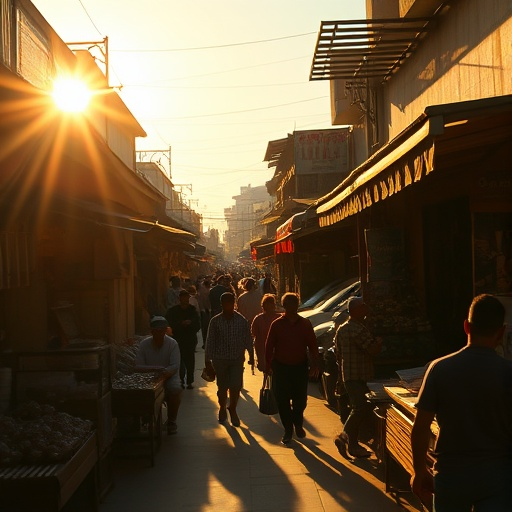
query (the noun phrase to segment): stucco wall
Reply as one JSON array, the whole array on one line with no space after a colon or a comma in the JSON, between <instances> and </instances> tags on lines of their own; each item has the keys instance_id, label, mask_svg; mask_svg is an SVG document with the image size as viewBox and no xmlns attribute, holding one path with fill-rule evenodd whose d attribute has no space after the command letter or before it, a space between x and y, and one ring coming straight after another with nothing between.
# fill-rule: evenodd
<instances>
[{"instance_id":1,"label":"stucco wall","mask_svg":"<svg viewBox=\"0 0 512 512\"><path fill-rule=\"evenodd\" d=\"M422 113L427 106L431 105L463 101L508 94L512 94L512 2L500 0L466 0L462 2L454 2L413 56L405 64L385 85L380 96L380 107L379 138L381 145L396 136Z\"/></svg>"}]
</instances>

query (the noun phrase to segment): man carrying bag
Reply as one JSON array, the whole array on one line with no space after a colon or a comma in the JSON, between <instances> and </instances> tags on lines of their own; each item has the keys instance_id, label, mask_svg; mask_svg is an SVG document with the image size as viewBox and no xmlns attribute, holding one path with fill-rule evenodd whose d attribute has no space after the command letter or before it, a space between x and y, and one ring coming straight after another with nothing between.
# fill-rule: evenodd
<instances>
[{"instance_id":1,"label":"man carrying bag","mask_svg":"<svg viewBox=\"0 0 512 512\"><path fill-rule=\"evenodd\" d=\"M271 388L271 376L265 373L263 378L263 382L262 387L260 390L259 405L259 410L262 414L269 415L273 415L278 413L278 406Z\"/></svg>"}]
</instances>

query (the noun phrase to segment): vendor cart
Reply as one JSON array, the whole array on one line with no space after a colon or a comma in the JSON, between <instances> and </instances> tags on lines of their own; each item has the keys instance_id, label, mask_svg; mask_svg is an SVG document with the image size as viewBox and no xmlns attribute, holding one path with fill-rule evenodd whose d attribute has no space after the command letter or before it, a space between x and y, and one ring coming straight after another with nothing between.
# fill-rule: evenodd
<instances>
[{"instance_id":1,"label":"vendor cart","mask_svg":"<svg viewBox=\"0 0 512 512\"><path fill-rule=\"evenodd\" d=\"M113 383L112 396L112 415L120 420L136 421L135 428L122 429L122 421L119 421L116 436L116 445L129 445L140 444L146 447L150 457L151 466L154 466L155 455L161 444L162 428L162 407L165 397L163 382L158 379L139 388L127 387L118 381ZM127 450L123 449L121 453L126 456ZM136 453L130 447L130 455ZM117 450L118 455L121 450Z\"/></svg>"}]
</instances>

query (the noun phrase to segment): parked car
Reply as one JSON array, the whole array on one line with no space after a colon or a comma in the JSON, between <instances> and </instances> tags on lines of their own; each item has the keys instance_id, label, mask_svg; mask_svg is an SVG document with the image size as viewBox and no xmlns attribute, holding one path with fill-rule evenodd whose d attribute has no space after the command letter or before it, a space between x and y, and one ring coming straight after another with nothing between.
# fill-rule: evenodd
<instances>
[{"instance_id":1,"label":"parked car","mask_svg":"<svg viewBox=\"0 0 512 512\"><path fill-rule=\"evenodd\" d=\"M298 308L299 312L312 309L319 306L334 294L344 289L351 284L357 279L355 278L351 278L349 279L338 279L331 282L327 284L310 297L301 303Z\"/></svg>"},{"instance_id":2,"label":"parked car","mask_svg":"<svg viewBox=\"0 0 512 512\"><path fill-rule=\"evenodd\" d=\"M334 314L341 311L343 306L346 308L346 303L349 298L359 293L361 289L361 282L357 279L353 279L350 284L327 299L317 307L312 309L300 312L300 315L309 319L314 327L328 321L333 319Z\"/></svg>"}]
</instances>

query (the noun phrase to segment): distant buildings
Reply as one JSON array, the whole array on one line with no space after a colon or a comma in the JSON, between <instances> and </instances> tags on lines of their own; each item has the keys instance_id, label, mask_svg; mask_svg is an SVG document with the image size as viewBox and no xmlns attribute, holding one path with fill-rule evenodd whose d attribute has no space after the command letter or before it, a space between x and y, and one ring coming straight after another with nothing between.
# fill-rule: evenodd
<instances>
[{"instance_id":1,"label":"distant buildings","mask_svg":"<svg viewBox=\"0 0 512 512\"><path fill-rule=\"evenodd\" d=\"M267 213L272 209L273 200L265 186L252 187L249 185L240 189L240 194L232 197L235 201L235 205L229 208L225 208L224 212L227 223L227 230L224 237L225 247L225 255L228 260L235 261L242 250L249 248L249 242L254 239L260 237L264 234L265 228L258 223L263 217Z\"/></svg>"}]
</instances>

